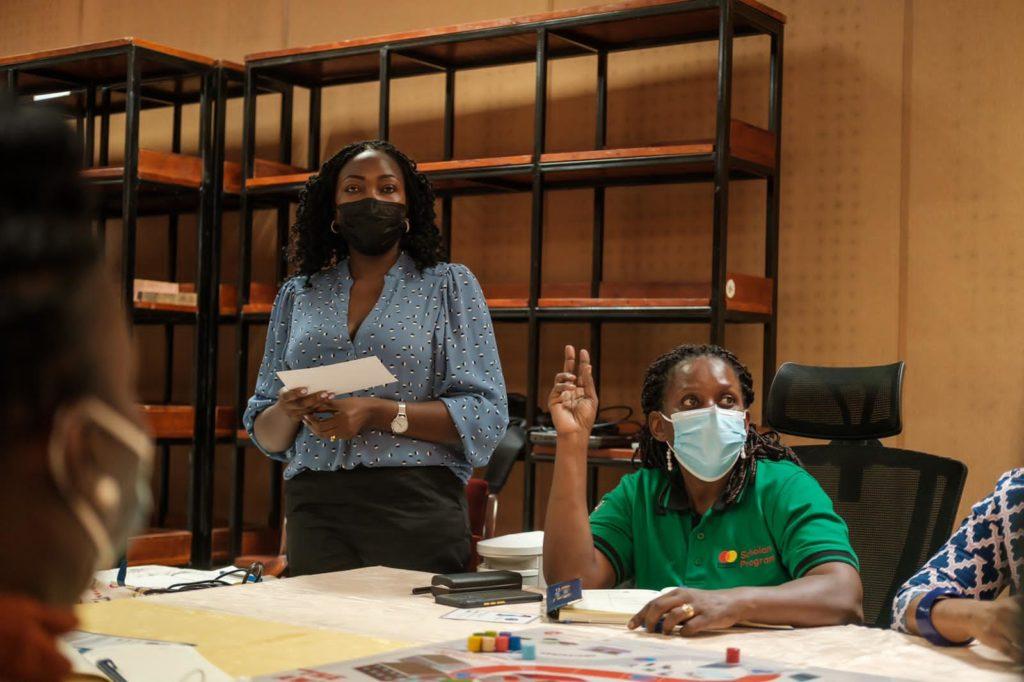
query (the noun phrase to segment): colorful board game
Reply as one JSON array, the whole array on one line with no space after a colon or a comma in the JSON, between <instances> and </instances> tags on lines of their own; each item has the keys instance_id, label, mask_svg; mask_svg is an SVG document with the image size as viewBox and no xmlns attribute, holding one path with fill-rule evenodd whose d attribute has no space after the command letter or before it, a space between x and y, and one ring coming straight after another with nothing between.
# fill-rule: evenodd
<instances>
[{"instance_id":1,"label":"colorful board game","mask_svg":"<svg viewBox=\"0 0 1024 682\"><path fill-rule=\"evenodd\" d=\"M285 672L258 678L267 682L409 682L423 680L474 680L490 682L607 682L611 680L634 682L704 682L709 680L739 682L875 682L901 679L815 668L800 669L764 660L745 658L736 649L719 653L690 647L658 637L626 637L621 635L598 639L567 628L547 627L516 632L513 640L518 650L485 651L494 647L495 633L480 633L465 640L413 648L372 657ZM484 641L483 651L476 652L469 649L480 647L480 640Z\"/></svg>"}]
</instances>

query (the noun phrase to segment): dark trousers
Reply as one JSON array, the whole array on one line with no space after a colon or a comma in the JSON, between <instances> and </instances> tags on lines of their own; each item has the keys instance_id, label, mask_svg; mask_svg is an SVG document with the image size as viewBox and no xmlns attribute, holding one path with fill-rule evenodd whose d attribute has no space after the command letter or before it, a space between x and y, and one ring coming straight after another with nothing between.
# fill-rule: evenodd
<instances>
[{"instance_id":1,"label":"dark trousers","mask_svg":"<svg viewBox=\"0 0 1024 682\"><path fill-rule=\"evenodd\" d=\"M425 467L369 467L329 472L305 471L285 482L289 574L293 576L345 570L377 565L435 573L461 572L467 562L470 548L470 535L464 485L447 466Z\"/></svg>"}]
</instances>

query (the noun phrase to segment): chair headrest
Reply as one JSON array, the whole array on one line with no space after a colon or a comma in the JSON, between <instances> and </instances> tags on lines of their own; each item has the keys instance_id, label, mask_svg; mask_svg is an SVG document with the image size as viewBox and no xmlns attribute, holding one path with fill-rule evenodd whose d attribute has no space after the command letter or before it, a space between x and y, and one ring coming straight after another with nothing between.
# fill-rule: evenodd
<instances>
[{"instance_id":1,"label":"chair headrest","mask_svg":"<svg viewBox=\"0 0 1024 682\"><path fill-rule=\"evenodd\" d=\"M890 365L861 367L823 367L786 363L780 367L771 385L765 407L765 422L782 433L820 439L849 441L878 439L897 435L902 431L901 398L904 365L901 361Z\"/></svg>"}]
</instances>

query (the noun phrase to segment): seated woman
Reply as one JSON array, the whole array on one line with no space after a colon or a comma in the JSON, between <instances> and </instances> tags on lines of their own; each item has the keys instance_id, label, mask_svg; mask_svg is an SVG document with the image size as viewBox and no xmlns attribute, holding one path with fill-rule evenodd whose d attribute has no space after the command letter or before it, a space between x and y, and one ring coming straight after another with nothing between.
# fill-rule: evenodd
<instances>
[{"instance_id":1,"label":"seated woman","mask_svg":"<svg viewBox=\"0 0 1024 682\"><path fill-rule=\"evenodd\" d=\"M830 500L775 434L760 434L749 422L747 410L754 401L753 379L747 368L730 352L713 345L681 345L655 360L644 377L641 401L646 420L638 451L643 468L624 477L588 518L585 498L587 442L599 406L587 350L581 351L578 372L573 347L566 347L564 370L557 375L548 401L557 434L555 469L545 524L544 567L548 583L581 578L584 588L609 588L630 580L640 589L676 588L651 602L630 621L630 626L670 632L678 625L684 635L728 627L742 621L803 626L859 623L862 619L862 594L858 561L850 545L846 525L834 511Z\"/></svg>"},{"instance_id":2,"label":"seated woman","mask_svg":"<svg viewBox=\"0 0 1024 682\"><path fill-rule=\"evenodd\" d=\"M1024 467L1004 473L991 494L976 504L959 529L921 569L902 586L893 603L893 628L921 636L940 646L964 645L975 639L994 648L1019 661L1024 661L1024 651L1021 647L1021 592L1024 569ZM996 599L1007 586L1016 597Z\"/></svg>"},{"instance_id":3,"label":"seated woman","mask_svg":"<svg viewBox=\"0 0 1024 682\"><path fill-rule=\"evenodd\" d=\"M0 222L0 335L3 339L0 367L6 385L0 401L0 428L4 434L3 483L0 487L0 547L4 547L0 578L0 680L64 680L72 668L58 650L55 638L77 624L71 609L98 569L111 567L148 509L152 447L135 406L133 350L127 323L99 247L81 210L85 203L78 176L81 154L63 120L35 109L18 108L0 103Z\"/></svg>"}]
</instances>

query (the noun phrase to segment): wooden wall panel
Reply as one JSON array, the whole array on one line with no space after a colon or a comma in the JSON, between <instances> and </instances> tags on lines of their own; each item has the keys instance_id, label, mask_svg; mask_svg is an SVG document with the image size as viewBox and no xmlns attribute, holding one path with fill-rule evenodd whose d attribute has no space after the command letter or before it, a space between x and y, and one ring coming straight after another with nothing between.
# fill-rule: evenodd
<instances>
[{"instance_id":1,"label":"wooden wall panel","mask_svg":"<svg viewBox=\"0 0 1024 682\"><path fill-rule=\"evenodd\" d=\"M908 364L905 418L907 447L962 459L971 467L961 511L988 493L1001 473L1022 463L1024 456L1024 358L1022 354L1024 278L1019 264L1024 256L1024 202L1019 183L1024 174L1024 135L1019 112L1024 105L1024 74L1015 27L1024 21L1024 5L1010 0L974 6L967 13L955 1L914 2L908 181L908 244L905 354Z\"/></svg>"},{"instance_id":2,"label":"wooden wall panel","mask_svg":"<svg viewBox=\"0 0 1024 682\"><path fill-rule=\"evenodd\" d=\"M84 0L4 0L2 4L2 27L0 27L0 54L10 55L64 47L81 42L82 7Z\"/></svg>"},{"instance_id":3,"label":"wooden wall panel","mask_svg":"<svg viewBox=\"0 0 1024 682\"><path fill-rule=\"evenodd\" d=\"M126 36L142 38L206 56L242 62L244 54L281 47L285 36L285 0L219 0L212 2L201 0L178 0L171 2L156 0L82 0L82 41L91 42Z\"/></svg>"}]
</instances>

